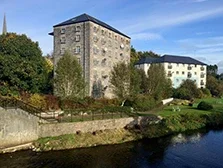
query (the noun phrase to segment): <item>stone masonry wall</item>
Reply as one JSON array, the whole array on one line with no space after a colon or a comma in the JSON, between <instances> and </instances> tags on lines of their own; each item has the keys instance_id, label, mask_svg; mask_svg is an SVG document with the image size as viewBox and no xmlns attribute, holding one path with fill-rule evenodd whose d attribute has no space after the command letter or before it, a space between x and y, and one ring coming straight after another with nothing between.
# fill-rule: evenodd
<instances>
[{"instance_id":1,"label":"stone masonry wall","mask_svg":"<svg viewBox=\"0 0 223 168\"><path fill-rule=\"evenodd\" d=\"M38 133L39 118L35 116L29 114L20 109L15 109L5 110L1 108L0 111L0 148L4 148L5 147L18 145L26 143L31 142L38 139L38 137L39 131Z\"/></svg>"},{"instance_id":2,"label":"stone masonry wall","mask_svg":"<svg viewBox=\"0 0 223 168\"><path fill-rule=\"evenodd\" d=\"M116 129L123 128L127 125L131 123L132 124L136 122L138 122L132 117L128 117L130 118L113 119L103 120L87 121L85 122L65 123L61 123L45 124L41 124L39 130L40 128L39 133L40 131L39 137L58 136L66 134L76 134L78 130L79 131L83 133L109 129Z\"/></svg>"}]
</instances>

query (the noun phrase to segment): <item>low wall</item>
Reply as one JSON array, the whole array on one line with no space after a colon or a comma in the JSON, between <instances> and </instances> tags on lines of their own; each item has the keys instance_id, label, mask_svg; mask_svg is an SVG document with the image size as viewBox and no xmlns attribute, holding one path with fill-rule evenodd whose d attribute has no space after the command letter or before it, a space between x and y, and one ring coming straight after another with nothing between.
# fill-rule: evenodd
<instances>
[{"instance_id":1,"label":"low wall","mask_svg":"<svg viewBox=\"0 0 223 168\"><path fill-rule=\"evenodd\" d=\"M88 132L92 132L100 130L113 129L123 128L127 125L131 123L133 124L138 122L137 121L137 120L132 117L128 117L130 118L111 119L103 120L87 121L83 122L63 123L43 124L40 125L39 130L39 137L57 136L67 134L75 134L79 131L84 133Z\"/></svg>"},{"instance_id":2,"label":"low wall","mask_svg":"<svg viewBox=\"0 0 223 168\"><path fill-rule=\"evenodd\" d=\"M1 108L0 111L0 148L5 148L5 147L18 145L26 143L31 142L38 139L38 134L39 134L38 130L39 122L38 124L39 118L28 113L20 109L13 109L5 110Z\"/></svg>"}]
</instances>

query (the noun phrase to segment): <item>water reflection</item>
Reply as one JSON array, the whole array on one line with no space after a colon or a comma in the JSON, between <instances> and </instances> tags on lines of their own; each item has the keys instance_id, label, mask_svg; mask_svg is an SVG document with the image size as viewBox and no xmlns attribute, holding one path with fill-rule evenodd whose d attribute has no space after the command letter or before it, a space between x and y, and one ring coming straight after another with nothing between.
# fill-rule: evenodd
<instances>
[{"instance_id":1,"label":"water reflection","mask_svg":"<svg viewBox=\"0 0 223 168\"><path fill-rule=\"evenodd\" d=\"M16 168L26 168L30 167L35 168L44 168L42 167L53 168L55 167L60 168L70 167L81 168L119 168L156 167L208 167L223 167L223 131L221 130L217 132L204 130L197 132L190 132L185 134L181 134L155 139L145 139L140 141L127 143L119 145L102 146L91 148L60 151L54 151L42 153L37 153L30 151L26 151L9 154L0 155L0 167L3 168L9 167Z\"/></svg>"}]
</instances>

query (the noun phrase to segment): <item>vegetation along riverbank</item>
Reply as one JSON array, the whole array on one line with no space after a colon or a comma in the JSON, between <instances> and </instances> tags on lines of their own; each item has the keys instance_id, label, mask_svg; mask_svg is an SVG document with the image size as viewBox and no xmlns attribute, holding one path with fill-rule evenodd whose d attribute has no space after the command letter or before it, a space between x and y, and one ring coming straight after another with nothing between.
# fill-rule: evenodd
<instances>
[{"instance_id":1,"label":"vegetation along riverbank","mask_svg":"<svg viewBox=\"0 0 223 168\"><path fill-rule=\"evenodd\" d=\"M212 105L214 109L208 110L203 110L197 109L198 105L202 100L197 99L193 105L194 106L190 106L183 101L175 101L171 104L167 106L163 109L157 112L142 112L138 114L152 120L157 118L153 116L162 116L162 121L154 123L145 125L140 123L130 127L126 126L125 128L120 129L99 131L86 133L68 134L55 137L50 137L42 138L34 142L34 150L38 151L59 150L75 148L88 147L100 145L113 144L117 144L137 140L144 138L152 138L164 136L175 133L182 132L189 130L193 130L205 127L214 126L219 126L223 125L223 99L217 99L211 98L203 100Z\"/></svg>"}]
</instances>

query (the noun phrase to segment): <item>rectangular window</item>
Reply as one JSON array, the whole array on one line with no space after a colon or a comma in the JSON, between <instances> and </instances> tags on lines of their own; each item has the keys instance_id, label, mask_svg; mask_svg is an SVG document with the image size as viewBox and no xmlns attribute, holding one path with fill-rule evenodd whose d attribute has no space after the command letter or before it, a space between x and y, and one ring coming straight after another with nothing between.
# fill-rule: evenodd
<instances>
[{"instance_id":1,"label":"rectangular window","mask_svg":"<svg viewBox=\"0 0 223 168\"><path fill-rule=\"evenodd\" d=\"M61 48L60 50L60 54L63 55L65 52L65 48Z\"/></svg>"},{"instance_id":2,"label":"rectangular window","mask_svg":"<svg viewBox=\"0 0 223 168\"><path fill-rule=\"evenodd\" d=\"M60 40L61 44L65 44L66 42L66 38L64 37L63 36Z\"/></svg>"},{"instance_id":3,"label":"rectangular window","mask_svg":"<svg viewBox=\"0 0 223 168\"><path fill-rule=\"evenodd\" d=\"M176 74L179 74L179 71L176 71Z\"/></svg>"},{"instance_id":4,"label":"rectangular window","mask_svg":"<svg viewBox=\"0 0 223 168\"><path fill-rule=\"evenodd\" d=\"M61 34L65 34L65 28L62 28L60 31Z\"/></svg>"},{"instance_id":5,"label":"rectangular window","mask_svg":"<svg viewBox=\"0 0 223 168\"><path fill-rule=\"evenodd\" d=\"M75 54L79 54L80 52L80 46L76 46L75 51L74 50Z\"/></svg>"},{"instance_id":6,"label":"rectangular window","mask_svg":"<svg viewBox=\"0 0 223 168\"><path fill-rule=\"evenodd\" d=\"M186 72L182 71L182 75L186 74L184 73Z\"/></svg>"},{"instance_id":7,"label":"rectangular window","mask_svg":"<svg viewBox=\"0 0 223 168\"><path fill-rule=\"evenodd\" d=\"M75 32L80 32L80 28L81 30L80 26L76 26L75 28Z\"/></svg>"},{"instance_id":8,"label":"rectangular window","mask_svg":"<svg viewBox=\"0 0 223 168\"><path fill-rule=\"evenodd\" d=\"M80 41L80 35L76 35L75 37L75 41L78 42Z\"/></svg>"}]
</instances>

